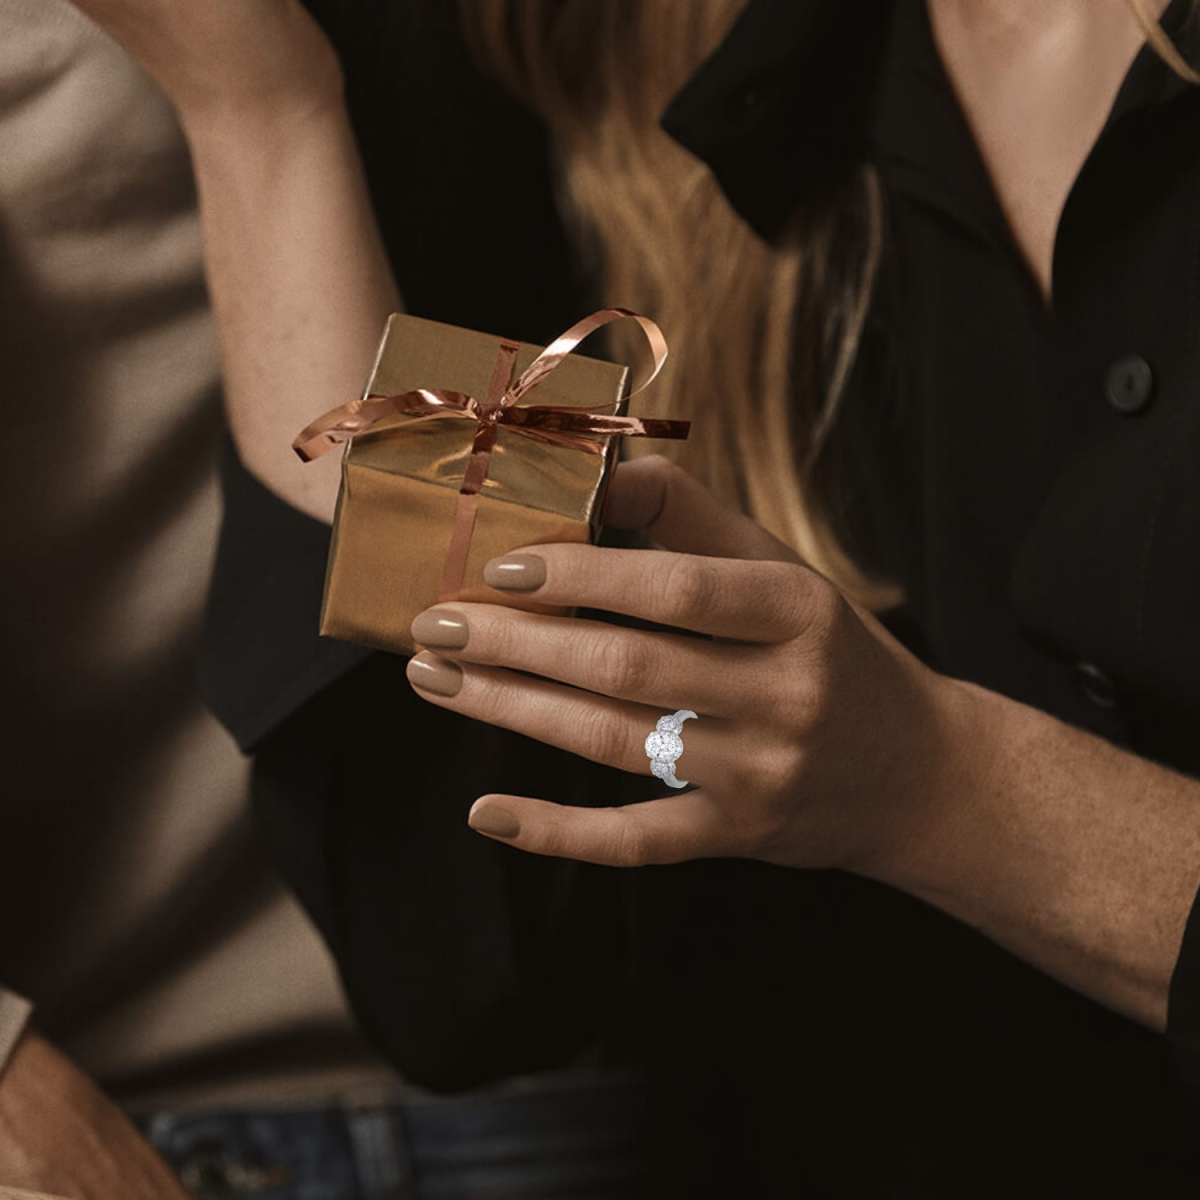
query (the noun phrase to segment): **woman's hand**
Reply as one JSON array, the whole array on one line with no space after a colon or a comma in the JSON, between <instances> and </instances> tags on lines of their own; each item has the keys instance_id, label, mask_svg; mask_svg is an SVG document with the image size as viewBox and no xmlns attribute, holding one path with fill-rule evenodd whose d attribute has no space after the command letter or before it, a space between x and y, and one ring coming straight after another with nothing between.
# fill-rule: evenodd
<instances>
[{"instance_id":1,"label":"woman's hand","mask_svg":"<svg viewBox=\"0 0 1200 1200\"><path fill-rule=\"evenodd\" d=\"M75 5L114 38L164 91L184 120L213 112L244 111L258 115L311 110L341 96L342 78L339 60L318 25L297 0L74 0Z\"/></svg>"},{"instance_id":2,"label":"woman's hand","mask_svg":"<svg viewBox=\"0 0 1200 1200\"><path fill-rule=\"evenodd\" d=\"M756 523L723 507L707 489L660 455L621 463L612 481L609 521L620 529L647 526L663 551L635 551L575 544L537 545L515 551L544 561L546 581L532 594L542 601L618 612L710 635L712 641L511 610L501 605L458 603L434 606L414 622L414 639L427 647L445 616L465 619L466 644L437 651L462 669L461 690L452 698L421 691L432 702L631 772L651 773L643 742L659 716L690 708L700 719L685 723L676 774L699 789L624 808L587 809L516 796L482 796L471 811L472 826L528 851L626 867L712 856L747 856L789 866L839 867L873 873L922 835L953 740L959 685L927 669L879 625ZM409 662L409 680L417 686L433 677L424 651Z\"/></svg>"},{"instance_id":3,"label":"woman's hand","mask_svg":"<svg viewBox=\"0 0 1200 1200\"><path fill-rule=\"evenodd\" d=\"M486 795L471 809L474 828L528 851L624 866L739 855L794 866L843 868L898 888L961 920L1071 987L1157 1030L1165 1028L1170 979L1200 880L1200 783L993 691L934 673L907 652L882 627L754 523L724 509L704 487L657 455L619 465L609 507L616 527L647 526L665 551L631 551L566 543L523 548L547 566L538 599L625 613L712 635L712 641L516 611L490 604L437 605L426 613L462 612L469 632L464 647L439 651L462 668L462 688L453 699L429 694L430 701L632 772L650 773L642 743L660 715L691 708L676 772L698 789L624 807L588 810L520 796ZM409 661L410 681L437 681L424 652ZM428 622L415 639L429 645Z\"/></svg>"}]
</instances>

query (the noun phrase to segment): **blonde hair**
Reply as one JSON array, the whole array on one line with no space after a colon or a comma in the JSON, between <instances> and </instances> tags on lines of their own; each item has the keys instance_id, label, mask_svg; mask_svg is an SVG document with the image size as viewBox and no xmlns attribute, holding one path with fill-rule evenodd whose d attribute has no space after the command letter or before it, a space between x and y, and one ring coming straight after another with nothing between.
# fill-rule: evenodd
<instances>
[{"instance_id":1,"label":"blonde hair","mask_svg":"<svg viewBox=\"0 0 1200 1200\"><path fill-rule=\"evenodd\" d=\"M733 507L753 518L859 603L879 613L904 600L896 583L868 575L843 547L834 528L833 481L821 453L858 348L882 241L883 190L875 169L864 165L820 211L801 211L775 243L764 242L735 214L707 168L662 131L658 121L672 98L720 43L746 0L459 0L475 56L548 122L556 148L564 212L597 272L603 300L651 315L667 333L672 353L668 367L638 409L639 414L690 419L692 430L686 442L628 439L624 452L629 458L659 452L677 462ZM1126 0L1152 44L1177 71L1195 79L1140 0ZM615 351L632 354L633 343L616 342Z\"/></svg>"},{"instance_id":2,"label":"blonde hair","mask_svg":"<svg viewBox=\"0 0 1200 1200\"><path fill-rule=\"evenodd\" d=\"M1200 83L1200 75L1190 67L1180 55L1166 34L1158 20L1154 18L1147 6L1146 0L1124 0L1145 34L1148 43L1155 51L1179 76L1192 83ZM1194 19L1200 0L1192 0L1192 11L1188 19Z\"/></svg>"}]
</instances>

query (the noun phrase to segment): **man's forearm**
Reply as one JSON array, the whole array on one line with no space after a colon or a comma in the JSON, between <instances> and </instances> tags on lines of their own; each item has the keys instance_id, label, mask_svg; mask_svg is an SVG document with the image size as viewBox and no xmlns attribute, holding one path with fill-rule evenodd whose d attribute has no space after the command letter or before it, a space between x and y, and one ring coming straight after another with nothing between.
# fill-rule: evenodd
<instances>
[{"instance_id":1,"label":"man's forearm","mask_svg":"<svg viewBox=\"0 0 1200 1200\"><path fill-rule=\"evenodd\" d=\"M368 375L387 316L401 304L377 230L350 125L340 99L330 98L301 113L221 112L181 113L192 151L198 189L209 287L221 346L229 423L241 458L251 472L292 505L320 519L331 521L338 487L338 456L332 455L304 465L290 448L294 435L319 414L358 396Z\"/></svg>"},{"instance_id":2,"label":"man's forearm","mask_svg":"<svg viewBox=\"0 0 1200 1200\"><path fill-rule=\"evenodd\" d=\"M26 1027L0 1085L0 1193L3 1187L89 1200L190 1200L179 1181L130 1121L89 1079L34 1029Z\"/></svg>"},{"instance_id":3,"label":"man's forearm","mask_svg":"<svg viewBox=\"0 0 1200 1200\"><path fill-rule=\"evenodd\" d=\"M931 832L919 848L872 874L962 920L1062 982L1158 1031L1166 1027L1168 990L1187 919L1200 882L1200 782L1130 754L1035 709L969 684L959 684L961 703L957 757L939 773Z\"/></svg>"}]
</instances>

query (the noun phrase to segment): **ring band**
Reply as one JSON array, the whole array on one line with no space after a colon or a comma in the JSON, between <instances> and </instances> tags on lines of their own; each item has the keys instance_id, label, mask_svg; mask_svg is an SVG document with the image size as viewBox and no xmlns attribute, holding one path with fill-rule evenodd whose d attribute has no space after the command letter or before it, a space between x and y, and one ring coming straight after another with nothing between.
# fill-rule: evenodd
<instances>
[{"instance_id":1,"label":"ring band","mask_svg":"<svg viewBox=\"0 0 1200 1200\"><path fill-rule=\"evenodd\" d=\"M681 788L689 785L687 781L680 781L675 777L674 766L684 749L680 733L684 720L698 717L692 710L679 710L673 715L665 715L658 720L655 730L647 736L644 746L646 754L651 759L650 772L672 787Z\"/></svg>"}]
</instances>

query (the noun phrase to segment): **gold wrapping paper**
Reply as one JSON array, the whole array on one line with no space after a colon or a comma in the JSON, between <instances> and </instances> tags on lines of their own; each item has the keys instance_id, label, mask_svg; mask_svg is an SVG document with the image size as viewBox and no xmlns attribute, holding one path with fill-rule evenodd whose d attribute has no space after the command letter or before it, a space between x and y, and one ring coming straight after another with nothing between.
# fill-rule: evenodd
<instances>
[{"instance_id":1,"label":"gold wrapping paper","mask_svg":"<svg viewBox=\"0 0 1200 1200\"><path fill-rule=\"evenodd\" d=\"M408 631L415 615L437 602L463 482L477 427L475 421L397 414L381 419L345 443L342 482L332 534L320 628L321 634L410 656L416 650ZM570 616L577 610L544 604L522 594L496 591L482 582L483 567L490 559L521 546L550 542L596 542L600 532L604 500L617 453L613 437L601 437L601 455L543 443L500 425L478 497L478 507L458 598L464 601L501 603L534 612ZM397 394L428 387L482 397L488 394L502 339L405 314L391 316L364 396ZM597 411L623 417L627 405L628 367L570 354L516 406L604 406ZM542 347L520 343L511 375L514 380L540 354Z\"/></svg>"}]
</instances>

